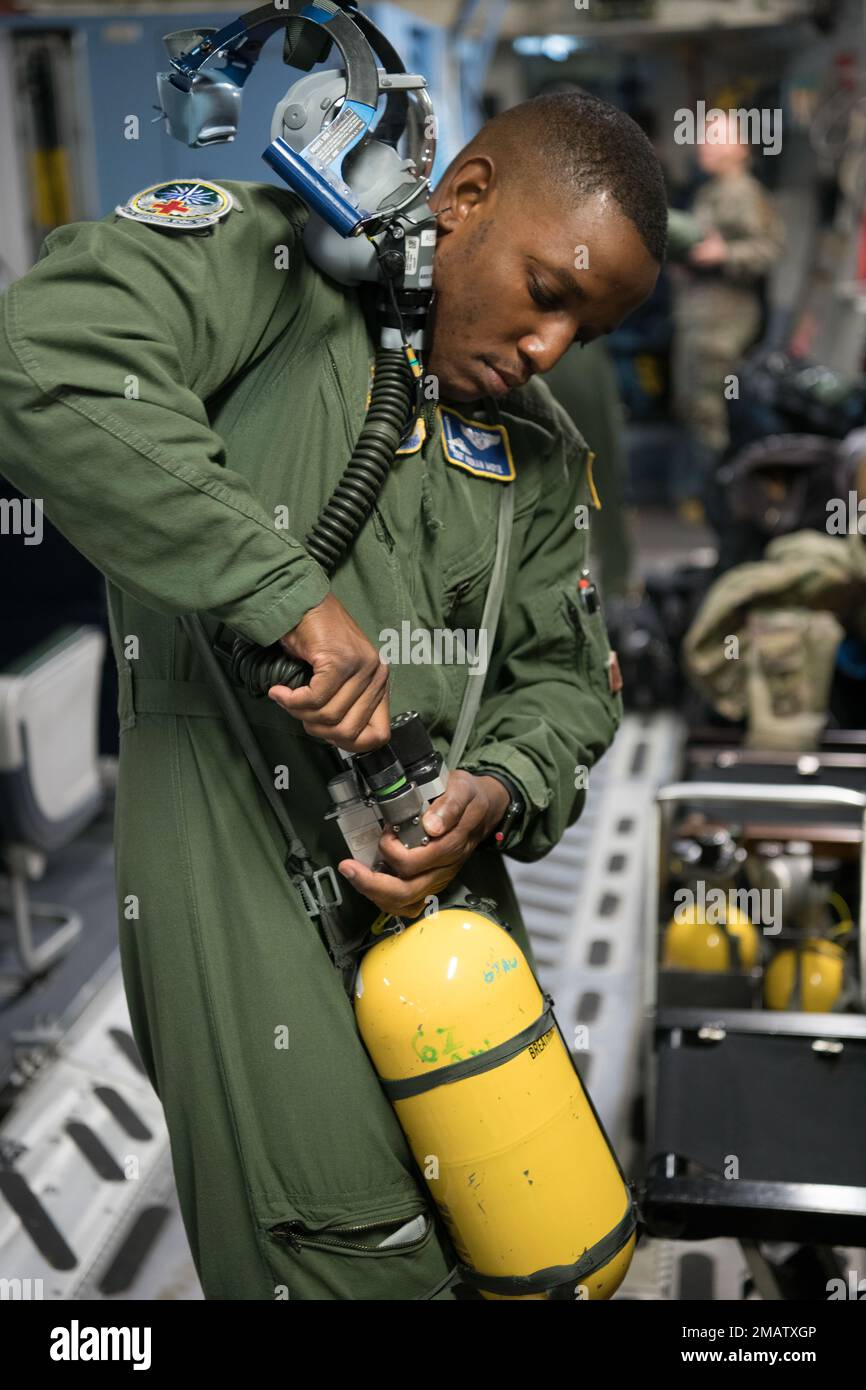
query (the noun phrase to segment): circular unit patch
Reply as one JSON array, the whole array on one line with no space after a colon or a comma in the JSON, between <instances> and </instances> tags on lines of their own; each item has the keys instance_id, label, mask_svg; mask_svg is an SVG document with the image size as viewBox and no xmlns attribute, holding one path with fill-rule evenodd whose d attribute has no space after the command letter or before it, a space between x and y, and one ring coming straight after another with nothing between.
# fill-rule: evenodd
<instances>
[{"instance_id":1,"label":"circular unit patch","mask_svg":"<svg viewBox=\"0 0 866 1390\"><path fill-rule=\"evenodd\" d=\"M156 184L136 194L123 206L117 206L116 211L121 216L160 227L170 227L183 230L193 230L213 225L229 212L233 205L232 195L217 184L201 180Z\"/></svg>"}]
</instances>

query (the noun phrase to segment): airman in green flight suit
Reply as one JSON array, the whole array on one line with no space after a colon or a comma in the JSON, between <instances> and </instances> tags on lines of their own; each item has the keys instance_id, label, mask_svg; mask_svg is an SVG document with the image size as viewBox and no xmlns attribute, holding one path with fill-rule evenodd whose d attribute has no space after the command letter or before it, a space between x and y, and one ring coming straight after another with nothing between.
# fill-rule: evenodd
<instances>
[{"instance_id":1,"label":"airman in green flight suit","mask_svg":"<svg viewBox=\"0 0 866 1390\"><path fill-rule=\"evenodd\" d=\"M611 743L622 709L610 683L604 619L575 601L587 533L575 520L590 501L584 441L539 380L575 338L588 341L612 329L650 293L664 255L666 198L654 154L637 126L593 97L553 96L518 106L489 122L451 164L431 198L438 219L432 340L424 370L439 381L439 404L423 444L396 458L372 516L330 582L300 542L329 498L363 425L375 345L356 293L332 282L306 259L300 235L308 213L292 194L260 183L227 184L234 206L203 234L116 215L52 232L36 267L5 294L0 335L0 472L43 505L50 520L107 578L113 651L120 672L120 751L115 844L121 959L135 1042L165 1110L182 1217L207 1299L452 1299L461 1292L441 1285L455 1261L398 1124L359 1039L344 986L289 875L278 823L219 709L181 618L197 612L212 638L220 625L261 645L277 642L314 668L309 686L240 698L268 767L287 769L286 805L316 864L344 870L341 921L350 937L384 910L405 913L456 877L496 901L520 944L528 944L503 860L489 842L509 800L504 774L525 802L505 848L519 861L545 856L579 814L585 796L576 766L590 768ZM416 709L446 756L467 678L466 666L380 660L385 631L478 628L494 559L499 492L516 490L504 603L479 711L462 763L426 821L431 843L413 851L382 838L389 875L351 861L327 809L334 748L364 752L388 739L390 713ZM496 397L514 465L512 481L472 469L473 427L487 424ZM425 1213L412 1240L382 1246L389 1235ZM463 450L445 456L443 421Z\"/></svg>"}]
</instances>

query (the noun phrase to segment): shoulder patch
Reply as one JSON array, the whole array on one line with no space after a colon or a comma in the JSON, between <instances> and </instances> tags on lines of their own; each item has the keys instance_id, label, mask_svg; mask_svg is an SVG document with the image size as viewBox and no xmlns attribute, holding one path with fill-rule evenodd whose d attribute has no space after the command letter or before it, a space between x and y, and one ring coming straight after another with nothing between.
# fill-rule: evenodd
<instances>
[{"instance_id":1,"label":"shoulder patch","mask_svg":"<svg viewBox=\"0 0 866 1390\"><path fill-rule=\"evenodd\" d=\"M453 410L440 406L441 432L443 452L447 461L473 474L509 484L517 477L507 429L504 425L490 424L466 419Z\"/></svg>"},{"instance_id":2,"label":"shoulder patch","mask_svg":"<svg viewBox=\"0 0 866 1390\"><path fill-rule=\"evenodd\" d=\"M593 472L593 466L596 456L592 451L587 450L586 465L586 475L591 498L593 505L596 510L602 510L602 504L595 483Z\"/></svg>"},{"instance_id":3,"label":"shoulder patch","mask_svg":"<svg viewBox=\"0 0 866 1390\"><path fill-rule=\"evenodd\" d=\"M168 227L178 230L195 230L213 225L228 214L237 204L231 193L217 184L203 180L187 180L154 185L133 195L124 206L116 206L116 213L123 217L159 227Z\"/></svg>"},{"instance_id":4,"label":"shoulder patch","mask_svg":"<svg viewBox=\"0 0 866 1390\"><path fill-rule=\"evenodd\" d=\"M421 450L427 438L427 427L423 416L419 416L414 423L412 431L396 451L396 456L405 456L412 455ZM365 410L368 410L372 399L372 391L375 378L375 360L371 360L369 368L369 382L365 405Z\"/></svg>"},{"instance_id":5,"label":"shoulder patch","mask_svg":"<svg viewBox=\"0 0 866 1390\"><path fill-rule=\"evenodd\" d=\"M395 451L398 456L410 455L416 453L422 448L427 436L427 427L424 419L421 415L415 423L411 434L402 446Z\"/></svg>"}]
</instances>

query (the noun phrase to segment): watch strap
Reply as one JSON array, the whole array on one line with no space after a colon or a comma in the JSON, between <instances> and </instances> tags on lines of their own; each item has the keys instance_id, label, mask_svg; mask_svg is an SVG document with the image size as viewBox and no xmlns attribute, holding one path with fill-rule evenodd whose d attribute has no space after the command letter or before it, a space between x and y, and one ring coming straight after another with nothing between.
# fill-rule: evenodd
<instances>
[{"instance_id":1,"label":"watch strap","mask_svg":"<svg viewBox=\"0 0 866 1390\"><path fill-rule=\"evenodd\" d=\"M482 767L474 768L475 775L493 777L504 785L509 794L509 803L499 823L490 834L484 843L491 844L503 851L507 850L510 846L513 831L522 820L526 807L526 803L521 791L508 775L496 768Z\"/></svg>"}]
</instances>

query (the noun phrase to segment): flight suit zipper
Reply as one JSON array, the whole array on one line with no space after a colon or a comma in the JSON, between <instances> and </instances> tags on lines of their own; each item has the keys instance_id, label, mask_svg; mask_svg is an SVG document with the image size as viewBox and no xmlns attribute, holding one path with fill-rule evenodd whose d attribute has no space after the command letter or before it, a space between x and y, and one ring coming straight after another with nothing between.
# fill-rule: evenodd
<instances>
[{"instance_id":1,"label":"flight suit zipper","mask_svg":"<svg viewBox=\"0 0 866 1390\"><path fill-rule=\"evenodd\" d=\"M382 1220L339 1228L341 1235L327 1233L312 1233L299 1221L283 1223L271 1228L271 1234L285 1240L297 1253L306 1248L357 1250L364 1253L373 1253L378 1248L361 1242L342 1238L342 1232L360 1232L381 1230L389 1225ZM420 1246L426 1239L429 1233L429 1221L421 1235L405 1244L384 1248L393 1253L408 1253ZM406 1223L404 1219L394 1224L396 1228Z\"/></svg>"},{"instance_id":2,"label":"flight suit zipper","mask_svg":"<svg viewBox=\"0 0 866 1390\"><path fill-rule=\"evenodd\" d=\"M578 667L585 679L592 680L593 670L593 659L590 649L591 637L582 619L576 603L569 594L565 594L565 608L567 621L573 630L575 638Z\"/></svg>"},{"instance_id":3,"label":"flight suit zipper","mask_svg":"<svg viewBox=\"0 0 866 1390\"><path fill-rule=\"evenodd\" d=\"M472 581L471 578L462 580L452 589L446 592L446 601L448 601L448 607L446 612L444 622L449 622L457 607L462 598L471 585Z\"/></svg>"},{"instance_id":4,"label":"flight suit zipper","mask_svg":"<svg viewBox=\"0 0 866 1390\"><path fill-rule=\"evenodd\" d=\"M610 683L608 662L611 654L600 607L591 612L581 605L581 600L567 593L565 597L567 619L575 634L579 668L587 680L595 685L612 699L613 693Z\"/></svg>"}]
</instances>

